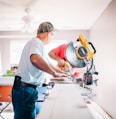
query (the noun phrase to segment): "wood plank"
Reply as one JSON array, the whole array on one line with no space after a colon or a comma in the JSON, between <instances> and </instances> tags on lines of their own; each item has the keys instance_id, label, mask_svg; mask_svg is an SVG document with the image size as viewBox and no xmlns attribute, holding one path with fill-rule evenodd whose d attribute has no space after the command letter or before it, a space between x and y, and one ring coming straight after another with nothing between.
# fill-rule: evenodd
<instances>
[{"instance_id":1,"label":"wood plank","mask_svg":"<svg viewBox=\"0 0 116 119\"><path fill-rule=\"evenodd\" d=\"M55 84L54 88L53 89L44 104L39 115L38 115L36 119L94 119L86 104L82 98L80 94L80 90L79 92L78 88L76 84Z\"/></svg>"}]
</instances>

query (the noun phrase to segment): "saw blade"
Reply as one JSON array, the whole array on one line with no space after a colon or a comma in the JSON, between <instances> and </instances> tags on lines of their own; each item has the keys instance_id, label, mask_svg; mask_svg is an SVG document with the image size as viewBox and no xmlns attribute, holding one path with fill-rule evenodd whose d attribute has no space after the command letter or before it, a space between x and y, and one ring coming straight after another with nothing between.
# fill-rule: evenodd
<instances>
[{"instance_id":1,"label":"saw blade","mask_svg":"<svg viewBox=\"0 0 116 119\"><path fill-rule=\"evenodd\" d=\"M75 51L75 47L73 46L73 42L71 41L67 46L65 52L65 57L68 62L73 66L78 68L82 68L86 66L86 64L84 60L79 59L76 55Z\"/></svg>"}]
</instances>

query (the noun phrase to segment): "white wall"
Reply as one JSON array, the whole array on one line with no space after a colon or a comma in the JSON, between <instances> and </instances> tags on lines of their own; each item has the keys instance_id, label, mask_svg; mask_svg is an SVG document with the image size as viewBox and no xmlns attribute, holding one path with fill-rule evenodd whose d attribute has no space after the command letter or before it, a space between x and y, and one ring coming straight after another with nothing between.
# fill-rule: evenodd
<instances>
[{"instance_id":1,"label":"white wall","mask_svg":"<svg viewBox=\"0 0 116 119\"><path fill-rule=\"evenodd\" d=\"M4 72L5 73L8 68L9 70L10 64L10 40L5 40L5 39L1 41L1 49L0 47L1 51L1 68L2 72Z\"/></svg>"},{"instance_id":2,"label":"white wall","mask_svg":"<svg viewBox=\"0 0 116 119\"><path fill-rule=\"evenodd\" d=\"M76 41L77 37L78 39L79 34L83 34L86 39L89 39L89 31L87 30L70 30L72 31L69 30L65 31L67 30L62 31L64 30L56 32L55 33L55 40L63 40L72 41Z\"/></svg>"},{"instance_id":3,"label":"white wall","mask_svg":"<svg viewBox=\"0 0 116 119\"><path fill-rule=\"evenodd\" d=\"M34 36L36 35L31 34L27 34L27 35L23 33L22 34L19 32L12 32L8 31L10 32L0 32L0 40L1 44L0 48L1 52L1 69L4 74L8 68L9 70L10 68L10 41L13 40L25 40L29 39L29 40ZM53 34L55 34L55 38L53 42L55 41L59 42L57 41L62 40L64 41L65 39L67 44L70 41L76 41L76 40L79 35L79 34L83 34L86 39L89 39L89 31L85 30L81 30L77 31L76 30L72 31L74 30L70 31L69 30L67 31L58 31Z\"/></svg>"},{"instance_id":4,"label":"white wall","mask_svg":"<svg viewBox=\"0 0 116 119\"><path fill-rule=\"evenodd\" d=\"M93 26L90 31L90 40L92 41L96 48L97 52L94 58L94 59L96 66L97 69L99 73L99 77L98 86L93 89L96 90L97 94L97 96L95 99L99 105L100 104L114 119L116 119L116 12L116 1L114 0L111 3L101 16Z\"/></svg>"},{"instance_id":5,"label":"white wall","mask_svg":"<svg viewBox=\"0 0 116 119\"><path fill-rule=\"evenodd\" d=\"M0 42L0 75L1 73L1 40Z\"/></svg>"}]
</instances>

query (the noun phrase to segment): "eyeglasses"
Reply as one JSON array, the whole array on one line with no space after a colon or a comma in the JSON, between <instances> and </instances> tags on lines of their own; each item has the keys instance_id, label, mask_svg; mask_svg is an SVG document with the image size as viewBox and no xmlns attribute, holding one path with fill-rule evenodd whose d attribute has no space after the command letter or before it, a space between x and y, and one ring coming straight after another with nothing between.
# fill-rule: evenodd
<instances>
[{"instance_id":1,"label":"eyeglasses","mask_svg":"<svg viewBox=\"0 0 116 119\"><path fill-rule=\"evenodd\" d=\"M54 33L53 32L49 32L50 36L50 38L52 41L55 37Z\"/></svg>"},{"instance_id":2,"label":"eyeglasses","mask_svg":"<svg viewBox=\"0 0 116 119\"><path fill-rule=\"evenodd\" d=\"M52 34L50 35L54 35L54 33L53 32L49 32Z\"/></svg>"}]
</instances>

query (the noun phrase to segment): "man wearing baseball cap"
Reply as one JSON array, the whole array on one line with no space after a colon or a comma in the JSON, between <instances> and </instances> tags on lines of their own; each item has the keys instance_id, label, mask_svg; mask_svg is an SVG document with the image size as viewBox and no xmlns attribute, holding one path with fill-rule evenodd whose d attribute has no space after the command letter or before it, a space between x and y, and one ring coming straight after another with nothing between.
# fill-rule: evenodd
<instances>
[{"instance_id":1,"label":"man wearing baseball cap","mask_svg":"<svg viewBox=\"0 0 116 119\"><path fill-rule=\"evenodd\" d=\"M38 29L37 30L37 34L35 38L33 38L29 41L28 41L23 50L22 54L16 74L12 90L12 101L14 112L14 119L35 119L35 104L38 98L38 94L37 87L41 85L44 81L45 78L44 75L45 72L48 73L54 77L64 76L68 76L65 73L56 67L49 63L49 62L47 59L46 54L44 50L44 45L49 43L51 39L53 34L52 33L54 30L54 26L49 22L44 22L40 24Z\"/></svg>"}]
</instances>

